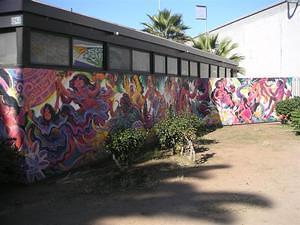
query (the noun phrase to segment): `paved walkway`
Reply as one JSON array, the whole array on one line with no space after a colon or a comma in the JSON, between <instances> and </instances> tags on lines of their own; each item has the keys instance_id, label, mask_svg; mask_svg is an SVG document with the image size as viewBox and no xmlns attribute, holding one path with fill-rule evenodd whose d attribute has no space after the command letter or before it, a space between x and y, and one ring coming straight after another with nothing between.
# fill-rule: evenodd
<instances>
[{"instance_id":1,"label":"paved walkway","mask_svg":"<svg viewBox=\"0 0 300 225\"><path fill-rule=\"evenodd\" d=\"M10 204L14 201L14 206L9 205L4 209L0 210L0 225L7 225L98 225L200 225L223 224L252 225L300 225L300 178L300 136L295 136L290 129L282 127L278 124L260 124L229 127L222 128L206 136L205 138L218 141L207 145L210 153L215 153L214 157L202 166L198 168L188 168L177 171L176 175L165 176L157 187L106 195L88 194L78 194L52 185L46 189L39 186L29 187L9 194Z\"/></svg>"}]
</instances>

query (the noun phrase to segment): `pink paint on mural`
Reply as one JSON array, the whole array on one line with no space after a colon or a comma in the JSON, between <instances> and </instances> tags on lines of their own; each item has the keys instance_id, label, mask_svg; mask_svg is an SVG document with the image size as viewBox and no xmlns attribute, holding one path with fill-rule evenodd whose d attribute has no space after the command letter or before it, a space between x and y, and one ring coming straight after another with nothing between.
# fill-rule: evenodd
<instances>
[{"instance_id":1,"label":"pink paint on mural","mask_svg":"<svg viewBox=\"0 0 300 225\"><path fill-rule=\"evenodd\" d=\"M201 118L208 124L238 124L275 121L274 107L275 103L290 96L291 84L291 79L240 79L236 78L228 79L207 79L157 76L151 75L147 76L126 74L96 73L73 71L62 71L28 68L23 70L17 69L1 69L0 92L0 104L1 108L0 119L0 139L11 137L16 138L18 147L25 157L23 167L29 182L42 179L52 174L65 171L92 160L98 153L102 153L106 138L109 133L128 128L149 128L166 116L168 109L178 113L191 112Z\"/></svg>"},{"instance_id":2,"label":"pink paint on mural","mask_svg":"<svg viewBox=\"0 0 300 225\"><path fill-rule=\"evenodd\" d=\"M55 92L56 88L55 84L56 84L57 71L53 70L39 69L31 69L25 68L23 71L23 78L24 88L23 92L25 97L30 98L31 104L35 106L40 104L42 103Z\"/></svg>"},{"instance_id":3,"label":"pink paint on mural","mask_svg":"<svg viewBox=\"0 0 300 225\"><path fill-rule=\"evenodd\" d=\"M291 79L287 78L259 78L255 79L245 78L230 78L225 79L212 79L210 80L212 88L211 99L218 108L219 113L223 125L242 124L249 123L268 122L277 121L278 119L275 112L275 106L277 102L291 97Z\"/></svg>"}]
</instances>

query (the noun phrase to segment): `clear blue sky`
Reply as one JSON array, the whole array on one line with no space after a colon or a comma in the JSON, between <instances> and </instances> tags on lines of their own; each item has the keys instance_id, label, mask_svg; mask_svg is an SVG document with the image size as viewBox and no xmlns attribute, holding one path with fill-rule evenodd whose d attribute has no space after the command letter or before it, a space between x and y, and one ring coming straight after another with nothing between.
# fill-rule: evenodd
<instances>
[{"instance_id":1,"label":"clear blue sky","mask_svg":"<svg viewBox=\"0 0 300 225\"><path fill-rule=\"evenodd\" d=\"M160 0L161 4L161 9L165 8L170 9L174 13L182 13L185 24L192 28L187 33L192 36L196 36L200 33L205 32L205 21L200 21L195 19L195 5L199 4L208 6L208 30L209 30L238 18L276 3L281 2L280 0ZM74 12L82 14L136 29L142 29L141 22L148 22L147 14L154 15L158 10L158 4L159 0L38 0L41 2L66 9L72 8Z\"/></svg>"}]
</instances>

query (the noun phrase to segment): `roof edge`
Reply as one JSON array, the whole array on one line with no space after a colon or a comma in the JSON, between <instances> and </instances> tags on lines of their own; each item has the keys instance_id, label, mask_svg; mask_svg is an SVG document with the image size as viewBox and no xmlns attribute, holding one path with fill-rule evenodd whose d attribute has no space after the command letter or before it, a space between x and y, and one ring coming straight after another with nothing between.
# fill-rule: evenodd
<instances>
[{"instance_id":1,"label":"roof edge","mask_svg":"<svg viewBox=\"0 0 300 225\"><path fill-rule=\"evenodd\" d=\"M29 0L23 0L24 5L23 8L24 12L31 13L56 19L69 22L80 25L87 26L108 32L114 32L118 31L122 35L131 38L144 41L155 44L167 47L172 48L195 55L203 57L212 59L220 62L229 64L234 66L238 66L238 63L223 57L208 53L187 45L153 35L139 30L121 25L96 18L78 13L59 8L55 6L47 5L47 4ZM16 1L21 1L19 0L13 0Z\"/></svg>"}]
</instances>

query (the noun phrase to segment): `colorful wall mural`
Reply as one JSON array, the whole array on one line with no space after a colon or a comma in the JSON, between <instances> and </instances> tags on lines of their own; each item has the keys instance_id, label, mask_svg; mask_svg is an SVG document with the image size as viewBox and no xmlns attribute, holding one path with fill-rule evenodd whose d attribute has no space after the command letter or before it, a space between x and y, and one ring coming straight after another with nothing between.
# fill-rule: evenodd
<instances>
[{"instance_id":1,"label":"colorful wall mural","mask_svg":"<svg viewBox=\"0 0 300 225\"><path fill-rule=\"evenodd\" d=\"M90 42L74 39L73 40L73 65L76 66L87 68L102 68L103 66L103 44L99 43Z\"/></svg>"},{"instance_id":2,"label":"colorful wall mural","mask_svg":"<svg viewBox=\"0 0 300 225\"><path fill-rule=\"evenodd\" d=\"M183 112L191 112L197 115L209 124L216 124L222 121L225 125L275 121L274 107L276 102L291 96L291 79L240 79L236 78L218 79L203 79L172 77L151 75L147 76L140 75L101 73L92 73L24 68L26 69L0 69L0 139L15 138L17 147L24 156L24 168L28 182L31 182L42 179L49 175L65 171L94 159L98 153L102 151L104 142L109 132L113 132L122 128L152 127L155 123L165 117L169 108L178 113Z\"/></svg>"},{"instance_id":3,"label":"colorful wall mural","mask_svg":"<svg viewBox=\"0 0 300 225\"><path fill-rule=\"evenodd\" d=\"M267 122L277 121L277 117L275 111L276 102L292 97L292 79L288 78L259 78L255 79L245 78L229 78L225 79L210 79L212 90L210 94L211 100L217 107L223 125L229 125L250 123Z\"/></svg>"}]
</instances>

